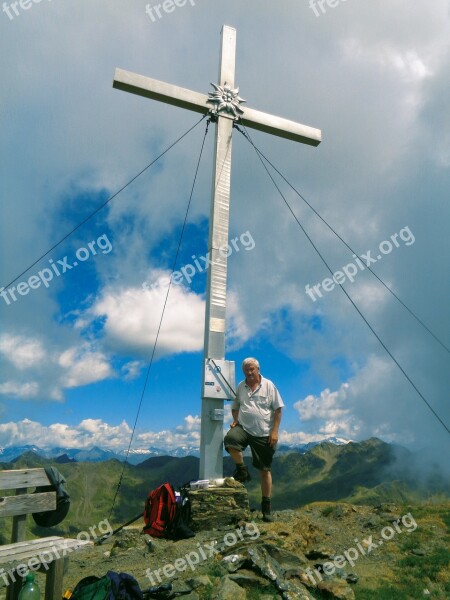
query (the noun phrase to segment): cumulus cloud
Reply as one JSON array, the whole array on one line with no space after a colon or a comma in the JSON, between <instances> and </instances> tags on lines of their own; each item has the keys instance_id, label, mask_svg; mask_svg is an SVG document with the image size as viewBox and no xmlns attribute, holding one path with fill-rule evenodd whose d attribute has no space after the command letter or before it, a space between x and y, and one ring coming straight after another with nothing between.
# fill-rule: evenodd
<instances>
[{"instance_id":1,"label":"cumulus cloud","mask_svg":"<svg viewBox=\"0 0 450 600\"><path fill-rule=\"evenodd\" d=\"M139 374L144 365L144 363L140 361L130 361L123 365L121 371L125 380L128 381L135 379Z\"/></svg>"},{"instance_id":2,"label":"cumulus cloud","mask_svg":"<svg viewBox=\"0 0 450 600\"><path fill-rule=\"evenodd\" d=\"M177 431L184 432L200 432L201 420L198 415L195 416L189 415L184 418L184 424L176 427Z\"/></svg>"},{"instance_id":3,"label":"cumulus cloud","mask_svg":"<svg viewBox=\"0 0 450 600\"><path fill-rule=\"evenodd\" d=\"M407 224L417 237L414 245L389 254L373 268L444 341L448 339L445 317L450 300L443 258L447 253L448 177L450 154L448 86L450 62L447 0L417 0L411 12L408 0L345 2L317 20L305 2L264 3L254 0L217 3L217 9L178 10L153 25L140 7L99 0L95 3L45 3L3 27L1 40L9 58L4 65L2 100L9 110L1 112L2 183L10 201L0 242L4 245L3 283L11 279L125 182L193 123L192 114L111 89L111 78L115 65L204 92L217 70L218 31L232 13L238 31L239 85L250 106L323 128L324 142L316 150L255 132L254 140L334 228L361 254ZM234 148L230 234L249 229L256 243L253 251L229 257L228 349L270 348L296 364L307 364L310 377L299 394L288 399L306 419L288 424L305 430L300 435L384 435L393 440L442 440L437 422L405 379L386 358L383 350L338 289L313 304L304 287L330 276L271 184L254 154L236 131ZM140 360L153 348L165 295L162 278L169 263L170 239L183 220L187 181L192 182L194 136L171 151L156 169L150 170L97 215L102 228L110 230L114 249L106 258L97 257L72 285L72 272L8 306L0 299L0 310L14 326L3 330L0 345L5 371L0 384L0 393L7 398L63 399L65 389L101 381L119 375L130 382L138 373ZM347 290L438 413L447 420L447 356L366 271ZM171 290L158 346L159 356L201 351L203 341L204 303L202 295L178 285ZM334 270L353 258L289 188L286 194L297 216ZM55 260L91 237L84 230L58 249ZM210 168L198 180L197 198L210 198ZM208 201L193 202L191 218L209 218ZM253 51L261 32L270 32L271 43ZM139 283L145 279L157 284L145 293ZM79 31L93 32L79 45ZM309 383L315 382L316 395L308 394ZM149 68L148 56L159 56ZM177 430L166 435L189 435Z\"/></svg>"},{"instance_id":4,"label":"cumulus cloud","mask_svg":"<svg viewBox=\"0 0 450 600\"><path fill-rule=\"evenodd\" d=\"M0 447L27 444L36 445L45 449L56 447L86 449L96 446L117 451L127 448L131 437L132 429L125 420L117 425L111 425L100 419L85 419L76 425L71 425L60 423L55 423L48 426L28 419L17 422L0 423ZM189 415L184 418L184 424L173 429L156 432L138 430L132 447L142 449L152 446L160 447L164 449L173 449L180 446L199 446L199 417Z\"/></svg>"},{"instance_id":5,"label":"cumulus cloud","mask_svg":"<svg viewBox=\"0 0 450 600\"><path fill-rule=\"evenodd\" d=\"M86 344L80 347L66 349L59 357L58 363L64 370L62 377L64 381L64 387L69 388L78 387L106 379L112 376L113 372L109 363L104 354L101 352L91 351L93 350Z\"/></svg>"},{"instance_id":6,"label":"cumulus cloud","mask_svg":"<svg viewBox=\"0 0 450 600\"><path fill-rule=\"evenodd\" d=\"M302 421L308 421L312 419L330 419L334 420L342 417L348 414L350 410L340 407L346 400L349 384L345 383L340 387L339 391L331 392L328 388L321 392L319 398L313 395L309 395L303 400L297 402L293 405L299 412Z\"/></svg>"},{"instance_id":7,"label":"cumulus cloud","mask_svg":"<svg viewBox=\"0 0 450 600\"><path fill-rule=\"evenodd\" d=\"M0 352L6 360L13 364L16 369L23 370L38 365L46 358L46 352L40 340L34 339L27 339L26 337L19 335L4 334L0 336Z\"/></svg>"},{"instance_id":8,"label":"cumulus cloud","mask_svg":"<svg viewBox=\"0 0 450 600\"><path fill-rule=\"evenodd\" d=\"M285 430L281 430L279 436L280 443L292 446L297 445L301 445L310 443L315 442L319 442L327 439L331 437L335 437L343 443L346 443L353 440L347 437L343 438L328 434L325 430L320 433L307 433L302 431L294 432L289 432Z\"/></svg>"},{"instance_id":9,"label":"cumulus cloud","mask_svg":"<svg viewBox=\"0 0 450 600\"><path fill-rule=\"evenodd\" d=\"M64 390L83 386L115 376L114 372L106 355L87 342L82 342L79 346L71 347L59 352L54 349L49 350L44 347L44 342L40 340L27 340L20 335L3 335L1 351L14 368L4 369L3 380L0 384L0 394L6 397L12 397L25 400L36 399L44 399L52 401L61 401L64 397Z\"/></svg>"},{"instance_id":10,"label":"cumulus cloud","mask_svg":"<svg viewBox=\"0 0 450 600\"><path fill-rule=\"evenodd\" d=\"M360 440L375 436L387 441L410 445L414 440L413 432L419 418L424 430L435 430L433 439L424 438L420 440L423 444L430 446L444 442L445 431L437 426L433 416L422 400L412 389L405 393L403 377L388 359L372 355L367 362L356 374L334 391L326 389L317 395L310 395L294 403L294 408L298 411L301 429L309 435L314 434L326 437L331 436Z\"/></svg>"},{"instance_id":11,"label":"cumulus cloud","mask_svg":"<svg viewBox=\"0 0 450 600\"><path fill-rule=\"evenodd\" d=\"M136 442L135 446L153 446L165 449L173 449L178 447L189 446L198 447L200 443L200 432L196 431L182 432L170 429L157 432L151 432L141 433L136 436Z\"/></svg>"},{"instance_id":12,"label":"cumulus cloud","mask_svg":"<svg viewBox=\"0 0 450 600\"><path fill-rule=\"evenodd\" d=\"M28 399L33 398L38 396L39 386L37 382L20 383L13 381L7 381L0 384L0 394L19 398L24 399Z\"/></svg>"},{"instance_id":13,"label":"cumulus cloud","mask_svg":"<svg viewBox=\"0 0 450 600\"><path fill-rule=\"evenodd\" d=\"M154 345L160 324L161 316L164 308L164 315L158 339L158 355L186 352L199 351L203 345L204 315L204 300L198 295L183 286L172 285L166 305L167 283L167 273L156 272L156 278L152 273L148 277L148 281L154 281L153 285L147 289L140 287L131 287L119 289L106 288L89 311L94 319L101 319L104 324L103 331L107 343L118 352L130 352L149 355Z\"/></svg>"}]
</instances>

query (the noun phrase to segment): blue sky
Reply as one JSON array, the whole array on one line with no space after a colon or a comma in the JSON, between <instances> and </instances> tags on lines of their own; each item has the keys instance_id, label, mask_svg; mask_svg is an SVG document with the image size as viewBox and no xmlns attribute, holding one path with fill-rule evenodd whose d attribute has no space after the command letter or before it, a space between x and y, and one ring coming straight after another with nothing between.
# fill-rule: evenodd
<instances>
[{"instance_id":1,"label":"blue sky","mask_svg":"<svg viewBox=\"0 0 450 600\"><path fill-rule=\"evenodd\" d=\"M448 282L450 162L448 1L417 1L412 12L406 0L345 2L317 16L307 1L197 0L153 20L145 11L146 2L32 3L31 10L0 13L2 80L1 92L0 193L2 201L0 287L5 286L121 187L199 119L198 115L112 89L114 69L119 67L205 93L216 78L222 24L237 27L237 83L249 106L322 129L324 141L317 149L254 132L255 143L359 255L378 257L373 269L448 347L450 343ZM35 286L23 295L0 297L0 446L31 443L43 446L125 448L130 439L165 295L165 284L174 258L204 132L202 123L169 153L18 280ZM373 436L415 447L431 443L439 456L449 436L404 378L337 287L324 292L329 274L287 209L246 141L234 132L230 237L239 240L228 261L227 358L239 365L247 355L259 357L264 375L275 382L285 402L281 441L296 444L334 436L358 440ZM134 447L198 445L205 275L197 270L190 283L185 280L171 290L155 359L137 425ZM449 354L405 312L367 270L348 266L355 258L285 184L279 183L299 219L336 273L347 267L345 288L431 405L448 424ZM206 254L214 135L209 133L176 269L183 268ZM47 287L30 278L45 269L50 280ZM320 283L323 297L306 293Z\"/></svg>"}]
</instances>

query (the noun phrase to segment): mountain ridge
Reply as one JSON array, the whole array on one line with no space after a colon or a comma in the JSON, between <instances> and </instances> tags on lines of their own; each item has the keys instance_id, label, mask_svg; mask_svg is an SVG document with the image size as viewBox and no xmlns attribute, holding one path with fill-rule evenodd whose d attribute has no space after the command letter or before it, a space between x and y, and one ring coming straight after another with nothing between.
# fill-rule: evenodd
<instances>
[{"instance_id":1,"label":"mountain ridge","mask_svg":"<svg viewBox=\"0 0 450 600\"><path fill-rule=\"evenodd\" d=\"M100 462L114 458L125 462L127 450L122 450L117 452L108 448L103 448L97 445L86 448L42 447L30 444L18 446L13 445L0 448L0 462L11 462L27 452L32 452L44 458L57 459L61 456L66 455L68 459L80 462ZM129 453L127 462L136 465L152 457L163 456L181 457L190 456L200 456L200 448L195 446L179 446L171 449L152 447L131 449ZM278 454L294 451L302 453L325 441L338 445L348 444L352 441L341 438L331 437L325 440L300 444L280 444L277 450Z\"/></svg>"},{"instance_id":2,"label":"mountain ridge","mask_svg":"<svg viewBox=\"0 0 450 600\"><path fill-rule=\"evenodd\" d=\"M295 451L276 455L273 466L274 485L272 498L275 509L294 509L312 502L341 501L375 505L380 502L403 500L414 502L437 497L450 497L450 484L443 474L433 471L418 478L414 454L403 448L388 444L376 438L339 446L324 441L303 454ZM151 457L136 465L126 464L115 458L100 462L72 462L68 456L59 462L51 458L43 458L29 450L11 463L0 462L0 469L33 468L56 464L66 480L66 487L72 499L72 506L68 517L60 527L52 529L55 535L61 535L85 529L109 515L114 523L123 523L142 511L148 492L167 481L176 487L198 478L200 460L194 456L178 457L164 456ZM244 457L253 478L247 485L251 506L259 507L260 501L259 477L251 462L251 457ZM231 476L235 468L230 457L224 457L224 476ZM36 536L49 533L32 524L31 529Z\"/></svg>"}]
</instances>

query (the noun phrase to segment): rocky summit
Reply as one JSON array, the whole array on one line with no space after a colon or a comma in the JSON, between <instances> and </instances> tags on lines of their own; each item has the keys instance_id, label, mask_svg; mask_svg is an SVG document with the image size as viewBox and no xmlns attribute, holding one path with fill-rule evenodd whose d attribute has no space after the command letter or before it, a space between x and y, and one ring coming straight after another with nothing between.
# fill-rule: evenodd
<instances>
[{"instance_id":1,"label":"rocky summit","mask_svg":"<svg viewBox=\"0 0 450 600\"><path fill-rule=\"evenodd\" d=\"M448 543L450 504L405 506L389 503L372 506L338 503L312 503L297 510L274 511L274 523L264 523L259 512L251 511L249 520L197 532L194 538L176 541L152 538L142 533L142 522L126 528L85 552L71 556L64 578L65 588L72 589L79 580L88 575L102 576L109 570L130 573L139 581L142 591L165 584L166 592L151 597L167 599L181 597L191 600L266 600L280 598L287 600L307 600L325 598L341 600L396 600L424 598L448 598L450 590Z\"/></svg>"}]
</instances>

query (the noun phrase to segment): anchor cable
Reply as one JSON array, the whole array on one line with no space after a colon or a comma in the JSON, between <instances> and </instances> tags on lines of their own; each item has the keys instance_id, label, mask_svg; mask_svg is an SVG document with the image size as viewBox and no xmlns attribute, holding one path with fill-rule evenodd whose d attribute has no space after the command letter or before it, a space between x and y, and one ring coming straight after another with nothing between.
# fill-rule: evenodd
<instances>
[{"instance_id":1,"label":"anchor cable","mask_svg":"<svg viewBox=\"0 0 450 600\"><path fill-rule=\"evenodd\" d=\"M341 289L370 330L398 368L429 409L450 435L450 429L441 418L415 384L394 356L367 319L363 314L354 301L341 284ZM262 165L280 195L297 223L308 240L324 264L332 276L333 271L322 254L304 228L274 179L263 159L260 153L257 149L246 129L244 134L239 127L235 125L235 128L243 134L245 139L253 146Z\"/></svg>"},{"instance_id":2,"label":"anchor cable","mask_svg":"<svg viewBox=\"0 0 450 600\"><path fill-rule=\"evenodd\" d=\"M290 182L280 171L253 143L247 131L244 133L236 124L235 127L244 137L249 136L248 140L253 146L256 151L272 168L285 182L303 201L327 227L356 257L361 258L342 237L322 216ZM446 352L450 354L450 348L441 341L438 337L420 318L413 310L409 308L406 304L377 274L369 265L365 265L366 269L371 272L374 277L387 289L390 294L394 296L397 300L422 327L439 343Z\"/></svg>"},{"instance_id":3,"label":"anchor cable","mask_svg":"<svg viewBox=\"0 0 450 600\"><path fill-rule=\"evenodd\" d=\"M148 367L147 368L143 387L141 393L140 399L128 447L117 487L115 493L109 515L110 519L121 486L125 470L135 433L143 401L149 380L151 370L161 329L171 287L174 273L176 269L179 254L186 226L188 216L195 188L198 174L211 119L208 119L202 143L191 190L176 251L172 266L170 278L155 339Z\"/></svg>"},{"instance_id":4,"label":"anchor cable","mask_svg":"<svg viewBox=\"0 0 450 600\"><path fill-rule=\"evenodd\" d=\"M0 289L7 289L21 277L37 264L51 252L67 239L83 225L91 219L104 208L132 183L159 160L202 122L207 117L206 113L200 120L170 145L160 154L116 192L94 210L66 234L49 249L6 285Z\"/></svg>"}]
</instances>

